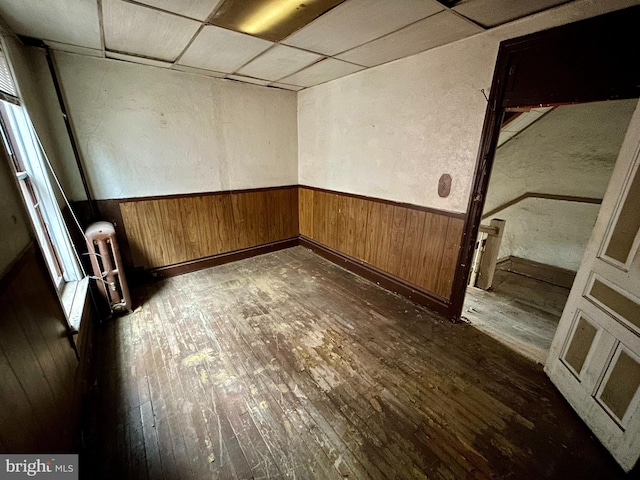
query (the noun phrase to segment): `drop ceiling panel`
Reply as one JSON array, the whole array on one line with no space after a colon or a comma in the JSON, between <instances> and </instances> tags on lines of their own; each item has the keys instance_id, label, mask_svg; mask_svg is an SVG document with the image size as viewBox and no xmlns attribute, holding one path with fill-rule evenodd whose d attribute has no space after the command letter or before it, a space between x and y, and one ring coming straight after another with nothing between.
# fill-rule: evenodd
<instances>
[{"instance_id":1,"label":"drop ceiling panel","mask_svg":"<svg viewBox=\"0 0 640 480\"><path fill-rule=\"evenodd\" d=\"M275 81L292 74L300 70L321 59L323 56L283 45L277 45L264 53L241 69L238 73L268 80Z\"/></svg>"},{"instance_id":2,"label":"drop ceiling panel","mask_svg":"<svg viewBox=\"0 0 640 480\"><path fill-rule=\"evenodd\" d=\"M67 44L97 49L101 49L101 42L97 1L75 0L38 1L12 0L1 0L0 5L0 14L15 33L31 37Z\"/></svg>"},{"instance_id":3,"label":"drop ceiling panel","mask_svg":"<svg viewBox=\"0 0 640 480\"><path fill-rule=\"evenodd\" d=\"M462 18L448 11L444 11L413 24L399 31L339 55L338 58L369 67L374 66L424 51L483 31L483 29Z\"/></svg>"},{"instance_id":4,"label":"drop ceiling panel","mask_svg":"<svg viewBox=\"0 0 640 480\"><path fill-rule=\"evenodd\" d=\"M218 7L223 0L137 0L138 2L172 12L185 16L203 21L207 19L212 12Z\"/></svg>"},{"instance_id":5,"label":"drop ceiling panel","mask_svg":"<svg viewBox=\"0 0 640 480\"><path fill-rule=\"evenodd\" d=\"M213 26L205 26L187 50L178 63L184 65L227 73L232 73L249 61L273 45L271 42L240 33Z\"/></svg>"},{"instance_id":6,"label":"drop ceiling panel","mask_svg":"<svg viewBox=\"0 0 640 480\"><path fill-rule=\"evenodd\" d=\"M487 28L499 25L567 2L572 0L520 0L516 1L512 0L464 0L453 7L453 10L469 18Z\"/></svg>"},{"instance_id":7,"label":"drop ceiling panel","mask_svg":"<svg viewBox=\"0 0 640 480\"><path fill-rule=\"evenodd\" d=\"M343 2L345 0L313 0L309 1L299 0L225 0L217 11L210 18L211 24L257 36L270 41L279 41L312 21L333 7Z\"/></svg>"},{"instance_id":8,"label":"drop ceiling panel","mask_svg":"<svg viewBox=\"0 0 640 480\"><path fill-rule=\"evenodd\" d=\"M363 67L340 61L332 58L328 58L317 63L301 71L281 80L282 83L304 87L309 87L354 73L363 69Z\"/></svg>"},{"instance_id":9,"label":"drop ceiling panel","mask_svg":"<svg viewBox=\"0 0 640 480\"><path fill-rule=\"evenodd\" d=\"M198 22L148 8L124 2L120 0L103 0L103 20L106 49L170 61L174 61L197 31L201 24Z\"/></svg>"},{"instance_id":10,"label":"drop ceiling panel","mask_svg":"<svg viewBox=\"0 0 640 480\"><path fill-rule=\"evenodd\" d=\"M382 36L442 10L442 6L433 0L348 0L284 40L282 43L294 46L328 55L334 55Z\"/></svg>"}]
</instances>

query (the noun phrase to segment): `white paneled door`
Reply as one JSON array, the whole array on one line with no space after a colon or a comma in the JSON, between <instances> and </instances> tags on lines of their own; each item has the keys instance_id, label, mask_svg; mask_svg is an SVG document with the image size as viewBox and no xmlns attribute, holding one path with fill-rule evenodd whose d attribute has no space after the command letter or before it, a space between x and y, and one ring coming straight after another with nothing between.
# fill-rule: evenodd
<instances>
[{"instance_id":1,"label":"white paneled door","mask_svg":"<svg viewBox=\"0 0 640 480\"><path fill-rule=\"evenodd\" d=\"M640 108L636 108L623 144L595 226L553 341L545 370L553 382L589 427L625 470L630 471L640 456L640 173Z\"/></svg>"}]
</instances>

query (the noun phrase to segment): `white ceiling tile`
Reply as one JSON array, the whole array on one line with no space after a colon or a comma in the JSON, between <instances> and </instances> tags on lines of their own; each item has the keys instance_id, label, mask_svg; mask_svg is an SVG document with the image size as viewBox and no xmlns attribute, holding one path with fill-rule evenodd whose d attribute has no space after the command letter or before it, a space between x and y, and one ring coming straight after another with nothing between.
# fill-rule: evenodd
<instances>
[{"instance_id":1,"label":"white ceiling tile","mask_svg":"<svg viewBox=\"0 0 640 480\"><path fill-rule=\"evenodd\" d=\"M36 38L97 49L102 49L101 42L97 1L75 0L38 1L12 0L1 0L0 5L0 15L15 33Z\"/></svg>"},{"instance_id":2,"label":"white ceiling tile","mask_svg":"<svg viewBox=\"0 0 640 480\"><path fill-rule=\"evenodd\" d=\"M106 57L112 59L124 61L141 64L159 67L166 68L170 68L172 65L172 63L151 59L129 55L112 52L106 51Z\"/></svg>"},{"instance_id":3,"label":"white ceiling tile","mask_svg":"<svg viewBox=\"0 0 640 480\"><path fill-rule=\"evenodd\" d=\"M399 31L339 55L338 58L370 67L418 53L483 31L483 29L452 13L445 11L420 21Z\"/></svg>"},{"instance_id":4,"label":"white ceiling tile","mask_svg":"<svg viewBox=\"0 0 640 480\"><path fill-rule=\"evenodd\" d=\"M394 31L416 21L443 10L443 6L432 0L349 0L331 10L289 37L282 41L282 43L329 55L334 55L362 44Z\"/></svg>"},{"instance_id":5,"label":"white ceiling tile","mask_svg":"<svg viewBox=\"0 0 640 480\"><path fill-rule=\"evenodd\" d=\"M244 34L209 25L204 27L179 61L179 64L228 73L234 72L250 60L269 48L274 43Z\"/></svg>"},{"instance_id":6,"label":"white ceiling tile","mask_svg":"<svg viewBox=\"0 0 640 480\"><path fill-rule=\"evenodd\" d=\"M211 13L221 4L223 0L137 0L138 2L156 7L165 10L200 20L206 20Z\"/></svg>"},{"instance_id":7,"label":"white ceiling tile","mask_svg":"<svg viewBox=\"0 0 640 480\"><path fill-rule=\"evenodd\" d=\"M272 87L274 87L287 90L296 91L302 90L305 87L290 85L284 84L276 82L269 85Z\"/></svg>"},{"instance_id":8,"label":"white ceiling tile","mask_svg":"<svg viewBox=\"0 0 640 480\"><path fill-rule=\"evenodd\" d=\"M516 1L512 0L463 0L452 9L457 12L488 28L502 24L561 4L566 3L571 0L520 0Z\"/></svg>"},{"instance_id":9,"label":"white ceiling tile","mask_svg":"<svg viewBox=\"0 0 640 480\"><path fill-rule=\"evenodd\" d=\"M322 83L351 74L363 69L363 67L340 61L332 58L328 58L317 63L301 71L281 80L282 83L304 87L308 87Z\"/></svg>"},{"instance_id":10,"label":"white ceiling tile","mask_svg":"<svg viewBox=\"0 0 640 480\"><path fill-rule=\"evenodd\" d=\"M174 61L182 51L197 31L201 24L196 21L187 19L141 6L117 0L103 0L103 20L106 49L145 56L163 60Z\"/></svg>"},{"instance_id":11,"label":"white ceiling tile","mask_svg":"<svg viewBox=\"0 0 640 480\"><path fill-rule=\"evenodd\" d=\"M172 69L192 74L208 76L212 77L221 78L225 77L227 74L225 73L208 70L191 67L183 65L173 64Z\"/></svg>"},{"instance_id":12,"label":"white ceiling tile","mask_svg":"<svg viewBox=\"0 0 640 480\"><path fill-rule=\"evenodd\" d=\"M274 81L292 74L321 59L323 56L283 45L277 45L261 55L242 68L238 73L264 79Z\"/></svg>"},{"instance_id":13,"label":"white ceiling tile","mask_svg":"<svg viewBox=\"0 0 640 480\"><path fill-rule=\"evenodd\" d=\"M242 82L247 83L264 86L268 85L271 82L259 79L237 75L229 75L225 77L225 78Z\"/></svg>"}]
</instances>

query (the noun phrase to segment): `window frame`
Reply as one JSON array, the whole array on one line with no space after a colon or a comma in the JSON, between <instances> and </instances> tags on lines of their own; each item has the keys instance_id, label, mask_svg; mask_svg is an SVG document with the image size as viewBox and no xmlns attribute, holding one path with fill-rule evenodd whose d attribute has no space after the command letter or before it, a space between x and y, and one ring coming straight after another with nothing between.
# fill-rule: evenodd
<instances>
[{"instance_id":1,"label":"window frame","mask_svg":"<svg viewBox=\"0 0 640 480\"><path fill-rule=\"evenodd\" d=\"M0 97L0 141L16 179L33 227L55 287L60 294L67 283L77 281L83 277L75 251L53 188L49 170L50 166L28 113L19 98L6 99L4 95ZM12 67L5 48L0 48L0 52L11 74ZM13 76L8 79L13 83ZM15 82L11 85L15 90Z\"/></svg>"}]
</instances>

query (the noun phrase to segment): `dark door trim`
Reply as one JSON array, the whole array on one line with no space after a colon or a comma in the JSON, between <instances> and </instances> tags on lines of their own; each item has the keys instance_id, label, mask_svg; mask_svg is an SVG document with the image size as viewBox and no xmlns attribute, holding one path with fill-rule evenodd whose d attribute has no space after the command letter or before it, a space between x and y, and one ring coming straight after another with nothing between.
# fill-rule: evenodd
<instances>
[{"instance_id":1,"label":"dark door trim","mask_svg":"<svg viewBox=\"0 0 640 480\"><path fill-rule=\"evenodd\" d=\"M499 49L480 144L453 286L450 318L455 321L461 316L472 256L483 209L504 109L508 107L544 105L566 103L576 103L640 97L640 56L637 51L637 27L640 23L640 5L630 8L502 42Z\"/></svg>"}]
</instances>

